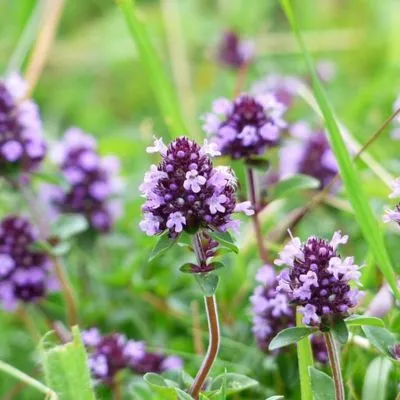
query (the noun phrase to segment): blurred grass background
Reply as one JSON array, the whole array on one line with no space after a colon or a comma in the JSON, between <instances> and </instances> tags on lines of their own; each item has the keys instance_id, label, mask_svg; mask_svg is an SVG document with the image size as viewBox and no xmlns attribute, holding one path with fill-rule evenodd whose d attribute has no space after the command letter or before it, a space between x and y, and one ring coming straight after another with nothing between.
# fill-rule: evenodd
<instances>
[{"instance_id":1,"label":"blurred grass background","mask_svg":"<svg viewBox=\"0 0 400 400\"><path fill-rule=\"evenodd\" d=\"M206 347L205 323L200 293L190 278L179 273L178 267L191 256L178 249L148 266L147 257L155 241L138 230L141 203L138 188L147 167L155 160L143 151L151 141L153 134L167 138L171 136L161 116L146 68L140 60L121 13L112 0L67 1L54 44L33 96L40 106L47 138L52 141L61 136L68 126L78 126L97 137L102 154L115 154L121 159L126 185L124 215L118 223L114 233L91 244L79 244L68 258L68 268L79 298L81 318L84 326L99 325L104 332L120 331L135 339L144 339L153 348L161 348L184 357L186 369L193 374L202 357L195 355L192 337L193 322L200 318L203 338ZM215 46L225 30L232 29L256 42L257 57L247 76L247 86L273 72L306 77L306 70L297 45L278 2L272 1L218 0L162 0L135 2L164 67L173 84L188 132L181 132L202 140L200 115L209 109L213 98L221 96L232 97L236 79L235 73L219 66L215 61ZM400 90L400 2L395 0L324 0L294 1L295 12L310 51L316 60L331 60L338 72L326 89L339 117L360 142L364 143L392 112L392 105ZM223 334L222 351L216 368L248 374L261 382L260 391L239 397L253 399L284 390L288 399L297 399L297 374L292 353L284 354L277 364L257 350L251 334L248 297L254 285L254 273L261 265L254 257L254 244L248 239L250 226L243 225L240 241L243 248L238 258L228 257L219 293ZM0 0L0 76L5 74L23 32L36 8L41 6L39 0ZM352 214L324 205L308 216L298 227L298 235L320 234L328 236L337 228L345 229L353 237L347 251L362 263L368 252ZM35 369L34 342L19 318L1 312L0 357L29 373ZM366 366L374 355L350 345L345 349L346 377L354 388L354 399L359 398ZM399 144L386 133L370 149L371 154L394 176L400 173ZM362 179L375 211L380 215L389 190L365 165L360 163ZM265 232L274 227L294 208L307 202L307 195L281 202L265 219ZM15 198L0 188L0 216L17 209ZM392 259L399 273L400 250L397 236L389 232L387 238ZM372 264L365 279L366 287L373 293L383 279ZM54 317L63 318L60 297L54 294L46 304L46 311ZM304 106L293 118L318 121L311 109ZM0 395L7 394L15 382L0 375ZM15 399L41 398L35 392L24 390ZM397 310L387 323L400 330L400 318ZM20 67L25 70L29 56ZM42 334L48 328L40 323ZM394 382L388 392L394 394ZM28 37L37 35L33 28ZM28 310L34 318L36 311ZM46 168L54 168L49 161Z\"/></svg>"}]
</instances>

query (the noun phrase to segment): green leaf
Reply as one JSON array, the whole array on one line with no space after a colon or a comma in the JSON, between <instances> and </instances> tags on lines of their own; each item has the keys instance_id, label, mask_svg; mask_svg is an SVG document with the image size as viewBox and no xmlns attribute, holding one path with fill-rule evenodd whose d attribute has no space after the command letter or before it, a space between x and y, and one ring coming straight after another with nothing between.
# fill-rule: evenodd
<instances>
[{"instance_id":1,"label":"green leaf","mask_svg":"<svg viewBox=\"0 0 400 400\"><path fill-rule=\"evenodd\" d=\"M335 400L335 391L334 384L332 378L325 373L320 371L313 367L309 367L309 372L311 379L313 395L315 400Z\"/></svg>"},{"instance_id":2,"label":"green leaf","mask_svg":"<svg viewBox=\"0 0 400 400\"><path fill-rule=\"evenodd\" d=\"M59 217L52 227L52 233L59 238L63 240L68 239L88 229L88 223L85 217L81 215L75 214L64 214L59 216Z\"/></svg>"},{"instance_id":3,"label":"green leaf","mask_svg":"<svg viewBox=\"0 0 400 400\"><path fill-rule=\"evenodd\" d=\"M270 343L269 348L271 351L296 343L302 339L308 336L314 332L316 332L316 328L306 327L294 327L292 328L288 328L281 331L274 337Z\"/></svg>"},{"instance_id":4,"label":"green leaf","mask_svg":"<svg viewBox=\"0 0 400 400\"><path fill-rule=\"evenodd\" d=\"M328 137L333 151L339 166L340 175L343 181L348 196L354 210L356 219L366 240L374 255L375 259L387 281L391 287L396 298L400 301L400 292L397 286L397 279L386 248L383 235L371 209L368 198L365 194L359 175L355 168L335 118L333 109L327 98L323 88L319 80L311 57L307 50L300 33L290 0L280 0L283 8L301 48L305 60L312 78L313 86L316 100L326 123Z\"/></svg>"},{"instance_id":5,"label":"green leaf","mask_svg":"<svg viewBox=\"0 0 400 400\"><path fill-rule=\"evenodd\" d=\"M275 395L266 399L267 400L283 400L284 398L284 396L280 395Z\"/></svg>"},{"instance_id":6,"label":"green leaf","mask_svg":"<svg viewBox=\"0 0 400 400\"><path fill-rule=\"evenodd\" d=\"M314 363L313 355L310 341L308 335L298 342L297 347L297 354L300 380L301 400L313 400L312 396L312 392L311 381L309 374L309 367L313 367ZM296 314L296 323L297 327L303 327L302 318L302 314L297 311Z\"/></svg>"},{"instance_id":7,"label":"green leaf","mask_svg":"<svg viewBox=\"0 0 400 400\"><path fill-rule=\"evenodd\" d=\"M219 276L212 272L211 273L207 273L203 274L203 273L194 275L205 297L206 296L210 296L214 295L217 289L219 281Z\"/></svg>"},{"instance_id":8,"label":"green leaf","mask_svg":"<svg viewBox=\"0 0 400 400\"><path fill-rule=\"evenodd\" d=\"M246 160L246 163L249 167L263 171L267 171L270 165L270 161L267 158L259 156L259 157L254 156Z\"/></svg>"},{"instance_id":9,"label":"green leaf","mask_svg":"<svg viewBox=\"0 0 400 400\"><path fill-rule=\"evenodd\" d=\"M272 190L271 189L270 198L273 199L284 198L289 196L296 192L303 190L310 189L316 189L320 187L320 182L313 177L305 175L298 174L285 179L278 182Z\"/></svg>"},{"instance_id":10,"label":"green leaf","mask_svg":"<svg viewBox=\"0 0 400 400\"><path fill-rule=\"evenodd\" d=\"M193 400L192 396L189 395L189 394L178 388L175 389L177 395L177 399L180 400Z\"/></svg>"},{"instance_id":11,"label":"green leaf","mask_svg":"<svg viewBox=\"0 0 400 400\"><path fill-rule=\"evenodd\" d=\"M371 343L374 346L386 356L392 357L390 350L391 347L397 343L396 339L394 335L390 332L384 328L371 326L363 326L362 329L367 338Z\"/></svg>"},{"instance_id":12,"label":"green leaf","mask_svg":"<svg viewBox=\"0 0 400 400\"><path fill-rule=\"evenodd\" d=\"M181 272L186 273L193 273L193 269L197 267L197 265L192 263L184 263L179 269Z\"/></svg>"},{"instance_id":13,"label":"green leaf","mask_svg":"<svg viewBox=\"0 0 400 400\"><path fill-rule=\"evenodd\" d=\"M39 346L42 358L42 364L44 372L46 384L55 391L61 400L94 400L93 384L91 380L86 351L82 342L79 331L77 327L72 328L73 341L67 344L54 346L47 348L48 334L43 338Z\"/></svg>"},{"instance_id":14,"label":"green leaf","mask_svg":"<svg viewBox=\"0 0 400 400\"><path fill-rule=\"evenodd\" d=\"M235 245L234 240L230 233L228 232L219 232L213 231L211 232L207 232L209 236L220 244L220 246L224 247L228 249L237 254L239 251L238 247Z\"/></svg>"},{"instance_id":15,"label":"green leaf","mask_svg":"<svg viewBox=\"0 0 400 400\"><path fill-rule=\"evenodd\" d=\"M212 382L211 386L211 390L217 390L223 387L225 381L226 394L231 395L248 389L253 387L258 386L259 383L255 380L244 375L239 374L235 373L225 373L216 377Z\"/></svg>"},{"instance_id":16,"label":"green leaf","mask_svg":"<svg viewBox=\"0 0 400 400\"><path fill-rule=\"evenodd\" d=\"M143 378L150 387L154 393L159 394L163 399L168 400L176 400L176 392L175 387L169 385L169 382L160 375L153 373L146 373Z\"/></svg>"},{"instance_id":17,"label":"green leaf","mask_svg":"<svg viewBox=\"0 0 400 400\"><path fill-rule=\"evenodd\" d=\"M378 357L371 362L368 367L364 380L362 395L362 400L383 400L387 399L386 390L388 386L389 376L392 365L391 361L386 358L382 357Z\"/></svg>"},{"instance_id":18,"label":"green leaf","mask_svg":"<svg viewBox=\"0 0 400 400\"><path fill-rule=\"evenodd\" d=\"M66 241L62 241L64 242L61 242L55 246L51 248L50 254L54 255L55 256L60 256L64 255L70 251L71 247L71 243Z\"/></svg>"},{"instance_id":19,"label":"green leaf","mask_svg":"<svg viewBox=\"0 0 400 400\"><path fill-rule=\"evenodd\" d=\"M384 328L384 323L381 319L374 317L370 317L361 315L357 315L355 314L345 319L345 322L347 326L362 326L364 325L381 327Z\"/></svg>"},{"instance_id":20,"label":"green leaf","mask_svg":"<svg viewBox=\"0 0 400 400\"><path fill-rule=\"evenodd\" d=\"M346 324L343 319L339 319L334 322L334 323L332 327L332 331L333 331L337 340L342 344L346 344L348 340L349 334Z\"/></svg>"},{"instance_id":21,"label":"green leaf","mask_svg":"<svg viewBox=\"0 0 400 400\"><path fill-rule=\"evenodd\" d=\"M168 231L159 237L159 238L149 257L149 262L151 262L155 259L163 254L173 246L177 241L177 239L170 238L168 235Z\"/></svg>"},{"instance_id":22,"label":"green leaf","mask_svg":"<svg viewBox=\"0 0 400 400\"><path fill-rule=\"evenodd\" d=\"M36 178L37 179L45 183L46 183L60 187L64 190L67 191L69 190L71 186L67 181L62 173L58 172L49 173L47 172L41 171L37 171L32 174L34 179Z\"/></svg>"},{"instance_id":23,"label":"green leaf","mask_svg":"<svg viewBox=\"0 0 400 400\"><path fill-rule=\"evenodd\" d=\"M139 54L139 58L143 63L149 76L148 82L152 85L153 92L157 101L166 124L174 134L172 136L184 133L186 130L181 113L180 107L170 79L167 75L159 58L158 53L151 43L145 24L138 15L135 8L132 0L117 0L117 3L120 7L124 15L130 33L136 45Z\"/></svg>"}]
</instances>

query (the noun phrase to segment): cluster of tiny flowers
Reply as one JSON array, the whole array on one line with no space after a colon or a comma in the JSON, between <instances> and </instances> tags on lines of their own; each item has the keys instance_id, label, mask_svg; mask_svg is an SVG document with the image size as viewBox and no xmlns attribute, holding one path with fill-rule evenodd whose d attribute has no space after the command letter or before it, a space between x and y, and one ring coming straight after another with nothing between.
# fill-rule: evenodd
<instances>
[{"instance_id":1,"label":"cluster of tiny flowers","mask_svg":"<svg viewBox=\"0 0 400 400\"><path fill-rule=\"evenodd\" d=\"M325 187L338 173L338 166L334 155L331 149L328 141L323 131L313 132L307 122L298 122L291 127L290 131L292 138L286 141L280 150L280 169L279 174L282 179L298 173L305 174L314 177L320 181L321 188Z\"/></svg>"},{"instance_id":2,"label":"cluster of tiny flowers","mask_svg":"<svg viewBox=\"0 0 400 400\"><path fill-rule=\"evenodd\" d=\"M51 263L48 257L45 253L35 251L30 248L38 238L38 231L23 217L10 216L3 219L0 224L0 300L4 308L8 310L14 310L19 301L24 302L34 302L43 298L47 292L56 288L56 283L50 272Z\"/></svg>"},{"instance_id":3,"label":"cluster of tiny flowers","mask_svg":"<svg viewBox=\"0 0 400 400\"><path fill-rule=\"evenodd\" d=\"M246 40L241 40L235 32L229 31L224 34L218 48L218 61L223 65L235 69L237 69L250 62L250 61L254 54L254 46L253 42Z\"/></svg>"},{"instance_id":4,"label":"cluster of tiny flowers","mask_svg":"<svg viewBox=\"0 0 400 400\"><path fill-rule=\"evenodd\" d=\"M280 331L289 327L294 326L295 322L295 312L294 308L290 303L287 293L280 293L277 291L278 281L274 269L269 265L265 265L256 273L256 279L261 285L256 287L253 294L250 299L252 305L253 319L253 326L252 330L258 345L263 351L267 351L270 342Z\"/></svg>"},{"instance_id":5,"label":"cluster of tiny flowers","mask_svg":"<svg viewBox=\"0 0 400 400\"><path fill-rule=\"evenodd\" d=\"M119 167L119 161L113 156L100 157L97 151L95 139L77 128L71 128L65 134L64 139L54 151L54 159L58 164L69 186L68 191L58 187L51 187L48 196L52 204L58 212L82 214L87 218L92 229L99 232L108 232L112 227L113 223L120 213L120 202L117 195L121 189L121 181L118 177Z\"/></svg>"},{"instance_id":6,"label":"cluster of tiny flowers","mask_svg":"<svg viewBox=\"0 0 400 400\"><path fill-rule=\"evenodd\" d=\"M157 152L161 154L163 160L157 165L152 165L150 170L145 174L144 181L139 188L146 200L143 206L144 217L139 226L147 235L151 236L168 230L171 237L175 237L185 230L191 233L199 228L208 228L213 230L224 231L228 229L237 229L239 221L231 219L234 212L245 212L248 216L253 213L250 206L250 202L236 204L236 179L230 169L226 167L214 167L210 157L220 154L212 144L205 142L202 147L185 137L180 137L172 142L168 147L159 139L155 140L154 146L147 148L148 152L153 153Z\"/></svg>"},{"instance_id":7,"label":"cluster of tiny flowers","mask_svg":"<svg viewBox=\"0 0 400 400\"><path fill-rule=\"evenodd\" d=\"M32 101L24 98L27 88L25 83L19 75L14 74L5 80L0 80L0 175L5 175L16 170L23 172L30 172L36 168L45 156L46 150L46 146L42 136L42 127L37 104Z\"/></svg>"},{"instance_id":8,"label":"cluster of tiny flowers","mask_svg":"<svg viewBox=\"0 0 400 400\"><path fill-rule=\"evenodd\" d=\"M265 94L257 96L253 96L246 94L242 94L233 101L223 98L214 101L212 108L212 112L204 115L204 123L203 128L210 136L212 141L216 146L222 155L228 155L234 159L247 158L263 154L267 148L276 146L279 142L282 129L286 127L286 123L282 118L285 111L285 106L281 103L279 103L273 94Z\"/></svg>"},{"instance_id":9,"label":"cluster of tiny flowers","mask_svg":"<svg viewBox=\"0 0 400 400\"><path fill-rule=\"evenodd\" d=\"M389 222L395 222L400 225L400 203L396 205L394 209L389 209L388 207L385 211L384 218L383 217L384 222L388 223ZM397 178L397 179L393 181L391 186L393 191L392 192L389 196L389 198L394 199L400 198L400 178Z\"/></svg>"},{"instance_id":10,"label":"cluster of tiny flowers","mask_svg":"<svg viewBox=\"0 0 400 400\"><path fill-rule=\"evenodd\" d=\"M394 125L394 129L393 129L391 134L392 138L396 140L400 140L400 116L398 113L393 124ZM393 112L395 112L400 109L400 95L396 100L393 105Z\"/></svg>"},{"instance_id":11,"label":"cluster of tiny flowers","mask_svg":"<svg viewBox=\"0 0 400 400\"><path fill-rule=\"evenodd\" d=\"M148 372L159 373L169 370L176 369L182 369L183 365L181 358L173 356L168 356L157 353L148 352L143 342L131 340L127 340L124 335L115 333L107 335L101 335L100 331L96 328L91 328L82 332L82 338L89 354L89 365L93 378L98 382L110 385L113 381L116 374L123 369L128 369L137 374L144 374Z\"/></svg>"},{"instance_id":12,"label":"cluster of tiny flowers","mask_svg":"<svg viewBox=\"0 0 400 400\"><path fill-rule=\"evenodd\" d=\"M277 290L287 293L291 302L302 307L303 323L310 326L318 326L324 322L329 322L331 318L348 315L350 309L356 306L361 296L361 292L356 288L351 288L350 283L359 284L360 272L360 267L354 264L354 257L347 257L342 260L337 252L338 245L347 243L348 236L342 236L340 232L335 232L331 241L313 237L309 238L306 243L302 244L299 238L294 238L288 243L280 254L280 258L274 261L276 265L290 267L281 272L278 278L279 282Z\"/></svg>"},{"instance_id":13,"label":"cluster of tiny flowers","mask_svg":"<svg viewBox=\"0 0 400 400\"><path fill-rule=\"evenodd\" d=\"M298 93L298 89L301 83L301 81L296 77L292 76L288 76L276 74L270 74L263 79L259 81L254 83L251 88L251 93L255 95L262 95L266 93L273 93L276 98L278 102L284 105L288 108L293 105L294 100Z\"/></svg>"}]
</instances>

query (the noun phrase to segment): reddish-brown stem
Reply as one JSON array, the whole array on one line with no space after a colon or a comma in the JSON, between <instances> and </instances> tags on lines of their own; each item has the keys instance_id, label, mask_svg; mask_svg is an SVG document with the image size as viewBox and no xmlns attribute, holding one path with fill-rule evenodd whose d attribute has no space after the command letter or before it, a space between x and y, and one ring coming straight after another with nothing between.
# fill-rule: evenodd
<instances>
[{"instance_id":1,"label":"reddish-brown stem","mask_svg":"<svg viewBox=\"0 0 400 400\"><path fill-rule=\"evenodd\" d=\"M115 377L112 382L111 388L113 396L113 400L120 400L122 399L120 383Z\"/></svg>"},{"instance_id":2,"label":"reddish-brown stem","mask_svg":"<svg viewBox=\"0 0 400 400\"><path fill-rule=\"evenodd\" d=\"M326 333L324 333L324 337L328 353L330 365L331 367L333 379L335 387L335 396L336 400L345 400L345 393L339 358L338 352L336 346L335 340L331 331Z\"/></svg>"},{"instance_id":3,"label":"reddish-brown stem","mask_svg":"<svg viewBox=\"0 0 400 400\"><path fill-rule=\"evenodd\" d=\"M199 397L200 392L203 386L215 360L216 360L219 349L220 343L220 336L217 307L215 295L211 296L204 296L208 320L209 336L209 346L205 357L199 371L196 376L190 392L193 398L197 400Z\"/></svg>"},{"instance_id":4,"label":"reddish-brown stem","mask_svg":"<svg viewBox=\"0 0 400 400\"><path fill-rule=\"evenodd\" d=\"M262 232L260 223L259 218L259 210L256 189L254 173L253 169L251 167L247 167L248 183L248 188L249 196L252 206L254 210L254 213L252 217L255 234L260 258L265 264L268 261L266 248L265 247L262 236Z\"/></svg>"},{"instance_id":5,"label":"reddish-brown stem","mask_svg":"<svg viewBox=\"0 0 400 400\"><path fill-rule=\"evenodd\" d=\"M244 85L249 66L249 63L245 63L239 68L238 73L236 79L236 83L235 85L233 97L235 98L236 97L242 92Z\"/></svg>"}]
</instances>

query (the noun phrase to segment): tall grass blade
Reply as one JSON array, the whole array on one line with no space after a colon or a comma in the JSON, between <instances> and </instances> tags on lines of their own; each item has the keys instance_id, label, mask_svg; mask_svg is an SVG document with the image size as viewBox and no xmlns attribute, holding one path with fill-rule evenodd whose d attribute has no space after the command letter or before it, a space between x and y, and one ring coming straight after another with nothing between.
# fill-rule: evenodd
<instances>
[{"instance_id":1,"label":"tall grass blade","mask_svg":"<svg viewBox=\"0 0 400 400\"><path fill-rule=\"evenodd\" d=\"M328 133L328 137L339 166L340 174L350 201L354 210L356 219L369 246L384 276L391 287L396 298L400 301L400 292L397 286L395 273L385 246L383 235L371 209L368 199L364 192L363 188L345 144L331 106L320 83L314 67L312 59L306 48L296 22L290 0L280 0L286 15L297 38L310 73L312 77L313 86L316 100L324 117Z\"/></svg>"},{"instance_id":2,"label":"tall grass blade","mask_svg":"<svg viewBox=\"0 0 400 400\"><path fill-rule=\"evenodd\" d=\"M124 16L131 35L136 45L139 56L148 72L149 80L166 124L169 129L170 136L173 137L186 132L185 125L181 113L176 94L173 89L170 78L168 77L152 44L146 29L143 23L139 18L132 0L116 0Z\"/></svg>"}]
</instances>

